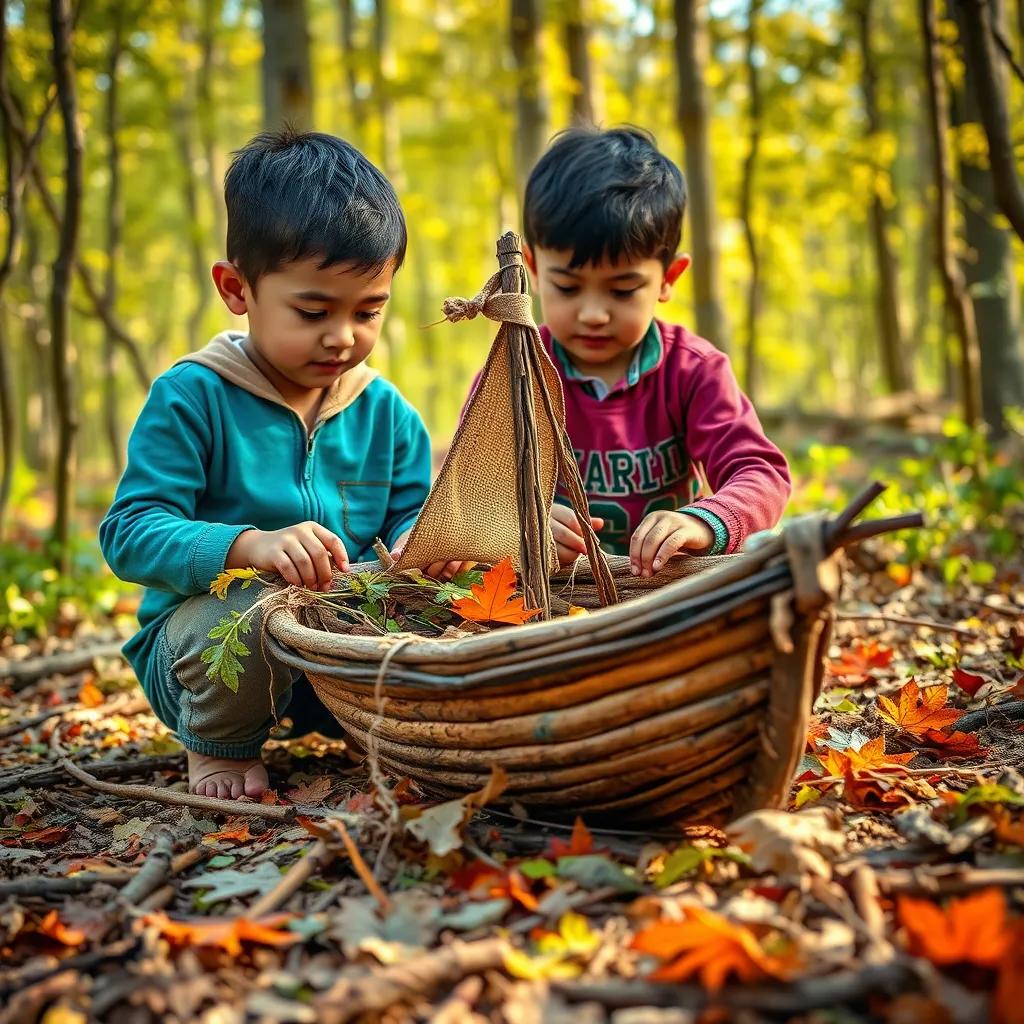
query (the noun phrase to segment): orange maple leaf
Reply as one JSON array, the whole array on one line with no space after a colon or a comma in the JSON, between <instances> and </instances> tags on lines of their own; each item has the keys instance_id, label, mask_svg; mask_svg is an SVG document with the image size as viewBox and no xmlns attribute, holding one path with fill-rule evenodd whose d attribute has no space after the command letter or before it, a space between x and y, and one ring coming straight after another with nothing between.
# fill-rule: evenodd
<instances>
[{"instance_id":1,"label":"orange maple leaf","mask_svg":"<svg viewBox=\"0 0 1024 1024\"><path fill-rule=\"evenodd\" d=\"M1007 927L1005 898L1000 888L990 887L971 895L949 901L944 909L929 900L906 896L898 897L897 914L900 922L907 933L911 952L924 957L938 965L970 963L989 968L997 967L1008 945L1010 933Z\"/></svg>"},{"instance_id":2,"label":"orange maple leaf","mask_svg":"<svg viewBox=\"0 0 1024 1024\"><path fill-rule=\"evenodd\" d=\"M42 920L36 930L40 933L66 946L78 946L85 942L87 937L83 931L66 926L60 920L57 910L51 910Z\"/></svg>"},{"instance_id":3,"label":"orange maple leaf","mask_svg":"<svg viewBox=\"0 0 1024 1024\"><path fill-rule=\"evenodd\" d=\"M879 696L878 703L881 717L895 727L921 739L928 730L940 731L958 720L963 713L955 709L946 707L948 687L942 684L923 692L912 677L899 691L899 705L886 696Z\"/></svg>"},{"instance_id":4,"label":"orange maple leaf","mask_svg":"<svg viewBox=\"0 0 1024 1024\"><path fill-rule=\"evenodd\" d=\"M525 607L524 598L512 598L518 582L511 558L507 557L483 575L482 584L472 584L472 596L457 599L451 603L453 610L463 618L471 621L522 624L540 613L541 609L529 609Z\"/></svg>"},{"instance_id":5,"label":"orange maple leaf","mask_svg":"<svg viewBox=\"0 0 1024 1024\"><path fill-rule=\"evenodd\" d=\"M875 772L857 772L847 769L843 775L844 780L843 793L845 801L857 809L882 809L890 812L896 808L906 806L914 801L899 787L895 778L886 778L883 774Z\"/></svg>"},{"instance_id":6,"label":"orange maple leaf","mask_svg":"<svg viewBox=\"0 0 1024 1024\"><path fill-rule=\"evenodd\" d=\"M578 856L596 853L592 836L581 817L577 816L575 820L569 843L557 837L552 837L545 852L545 856L555 860L564 856Z\"/></svg>"},{"instance_id":7,"label":"orange maple leaf","mask_svg":"<svg viewBox=\"0 0 1024 1024\"><path fill-rule=\"evenodd\" d=\"M863 744L859 750L848 748L842 752L830 748L825 755L818 754L827 776L844 776L847 771L880 770L896 768L905 764L915 757L917 753L897 754L886 754L884 737L880 736Z\"/></svg>"},{"instance_id":8,"label":"orange maple leaf","mask_svg":"<svg viewBox=\"0 0 1024 1024\"><path fill-rule=\"evenodd\" d=\"M784 979L790 976L796 963L793 956L777 956L766 953L752 930L744 925L733 923L720 915L700 907L687 906L683 908L684 921L659 921L638 933L630 944L634 949L657 956L667 961L649 976L654 980L683 982L697 974L702 984L711 992L718 992L731 974L744 984L770 978Z\"/></svg>"},{"instance_id":9,"label":"orange maple leaf","mask_svg":"<svg viewBox=\"0 0 1024 1024\"><path fill-rule=\"evenodd\" d=\"M516 901L526 909L532 911L538 910L539 902L530 889L528 880L514 867L496 867L481 861L474 861L451 874L450 884L453 888L467 892L475 898L508 898Z\"/></svg>"},{"instance_id":10,"label":"orange maple leaf","mask_svg":"<svg viewBox=\"0 0 1024 1024\"><path fill-rule=\"evenodd\" d=\"M88 708L93 708L102 705L105 701L105 697L103 693L96 685L90 677L81 688L78 694L78 699L81 704Z\"/></svg>"},{"instance_id":11,"label":"orange maple leaf","mask_svg":"<svg viewBox=\"0 0 1024 1024\"><path fill-rule=\"evenodd\" d=\"M229 827L223 830L209 833L203 836L202 842L209 845L221 841L229 841L237 843L249 842L253 839L248 822L237 823L233 825L229 821Z\"/></svg>"},{"instance_id":12,"label":"orange maple leaf","mask_svg":"<svg viewBox=\"0 0 1024 1024\"><path fill-rule=\"evenodd\" d=\"M173 945L220 948L230 956L237 956L242 950L242 942L273 946L287 946L301 940L301 936L294 932L279 930L278 926L295 916L287 913L273 915L254 921L245 918L190 921L174 921L162 912L148 914L144 919L145 923L157 927L163 937Z\"/></svg>"},{"instance_id":13,"label":"orange maple leaf","mask_svg":"<svg viewBox=\"0 0 1024 1024\"><path fill-rule=\"evenodd\" d=\"M1020 1024L1024 1005L1024 921L1018 919L1008 927L1009 936L999 970L993 1002L993 1024Z\"/></svg>"},{"instance_id":14,"label":"orange maple leaf","mask_svg":"<svg viewBox=\"0 0 1024 1024\"><path fill-rule=\"evenodd\" d=\"M953 758L980 756L987 753L987 748L981 748L976 735L958 731L954 731L948 734L934 729L928 729L920 738L925 746L934 748L948 759Z\"/></svg>"},{"instance_id":15,"label":"orange maple leaf","mask_svg":"<svg viewBox=\"0 0 1024 1024\"><path fill-rule=\"evenodd\" d=\"M841 651L839 659L829 661L828 668L832 675L842 677L849 683L864 682L871 678L871 669L888 667L891 663L895 653L893 649L884 646L873 640L869 641L855 640L851 649Z\"/></svg>"},{"instance_id":16,"label":"orange maple leaf","mask_svg":"<svg viewBox=\"0 0 1024 1024\"><path fill-rule=\"evenodd\" d=\"M1014 822L1004 806L998 805L991 809L989 815L994 823L994 834L999 841L1007 845L1024 847L1024 823L1019 820Z\"/></svg>"}]
</instances>

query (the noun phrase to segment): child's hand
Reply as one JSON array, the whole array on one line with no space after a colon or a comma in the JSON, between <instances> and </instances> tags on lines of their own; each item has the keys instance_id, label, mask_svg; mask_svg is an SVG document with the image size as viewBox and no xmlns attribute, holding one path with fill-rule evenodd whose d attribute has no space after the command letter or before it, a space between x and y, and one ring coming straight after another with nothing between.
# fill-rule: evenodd
<instances>
[{"instance_id":1,"label":"child's hand","mask_svg":"<svg viewBox=\"0 0 1024 1024\"><path fill-rule=\"evenodd\" d=\"M445 581L450 580L465 568L469 568L473 563L457 561L434 563L424 570L425 575ZM411 528L399 536L390 553L395 562L401 557L408 539L411 532Z\"/></svg>"},{"instance_id":2,"label":"child's hand","mask_svg":"<svg viewBox=\"0 0 1024 1024\"><path fill-rule=\"evenodd\" d=\"M349 572L349 560L343 543L338 536L317 523L309 521L276 531L247 530L238 536L228 553L227 568L249 567L278 573L290 584L326 591L332 586L331 560L341 572Z\"/></svg>"},{"instance_id":3,"label":"child's hand","mask_svg":"<svg viewBox=\"0 0 1024 1024\"><path fill-rule=\"evenodd\" d=\"M705 552L713 546L715 538L712 529L697 517L674 511L656 511L645 517L631 539L630 552L631 570L633 574L648 577L659 570L668 559L684 551Z\"/></svg>"},{"instance_id":4,"label":"child's hand","mask_svg":"<svg viewBox=\"0 0 1024 1024\"><path fill-rule=\"evenodd\" d=\"M582 529L576 516L572 509L556 503L552 508L550 516L550 527L555 544L560 566L570 565L580 555L586 556L587 552L583 537ZM600 530L604 525L604 519L591 517L591 524L594 530Z\"/></svg>"}]
</instances>

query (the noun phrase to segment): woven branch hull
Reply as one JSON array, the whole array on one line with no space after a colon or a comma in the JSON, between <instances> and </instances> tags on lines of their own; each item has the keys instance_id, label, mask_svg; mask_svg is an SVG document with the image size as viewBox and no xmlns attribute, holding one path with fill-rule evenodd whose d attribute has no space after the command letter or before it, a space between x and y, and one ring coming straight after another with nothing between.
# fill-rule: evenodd
<instances>
[{"instance_id":1,"label":"woven branch hull","mask_svg":"<svg viewBox=\"0 0 1024 1024\"><path fill-rule=\"evenodd\" d=\"M355 638L306 627L291 608L269 614L267 626L276 656L302 670L358 748L372 752L383 769L412 779L437 796L456 796L481 788L495 764L506 770L509 782L499 802L539 808L548 816L583 813L632 822L722 820L756 807L782 806L805 740L807 717L820 681L831 622L831 594L813 585L828 560L821 549L821 519L815 519L750 553L717 559L690 562L678 577L622 603L590 614L452 640ZM574 597L587 595L587 574L576 571Z\"/></svg>"}]
</instances>

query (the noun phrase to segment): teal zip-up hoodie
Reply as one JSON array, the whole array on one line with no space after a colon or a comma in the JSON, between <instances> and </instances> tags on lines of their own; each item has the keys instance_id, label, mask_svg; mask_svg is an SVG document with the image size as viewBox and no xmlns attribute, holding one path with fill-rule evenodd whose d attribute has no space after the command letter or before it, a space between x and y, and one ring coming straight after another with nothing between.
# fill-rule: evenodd
<instances>
[{"instance_id":1,"label":"teal zip-up hoodie","mask_svg":"<svg viewBox=\"0 0 1024 1024\"><path fill-rule=\"evenodd\" d=\"M167 618L185 598L207 592L214 577L224 570L228 549L245 529L278 530L305 521L315 521L340 536L352 561L372 557L372 544L378 536L390 547L414 521L429 491L431 467L430 439L419 415L391 384L362 364L345 373L327 391L312 431L241 349L244 334L229 331L216 336L206 348L180 361L155 381L129 439L127 466L110 509L98 530L104 559L118 577L147 587L139 612L140 631L123 647L147 694L158 670L156 637Z\"/></svg>"}]
</instances>

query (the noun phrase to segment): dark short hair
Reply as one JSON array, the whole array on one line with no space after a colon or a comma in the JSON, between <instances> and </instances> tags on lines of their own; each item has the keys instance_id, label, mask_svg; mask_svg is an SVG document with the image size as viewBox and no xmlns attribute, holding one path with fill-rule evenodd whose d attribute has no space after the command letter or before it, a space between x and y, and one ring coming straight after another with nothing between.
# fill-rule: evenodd
<instances>
[{"instance_id":1,"label":"dark short hair","mask_svg":"<svg viewBox=\"0 0 1024 1024\"><path fill-rule=\"evenodd\" d=\"M397 270L405 258L408 229L397 197L388 179L350 143L331 135L317 132L300 132L289 127L259 134L235 153L225 178L225 198L228 218L227 255L254 289L258 279L288 263L318 256L321 268L350 262L356 270L378 272L393 261Z\"/></svg>"},{"instance_id":2,"label":"dark short hair","mask_svg":"<svg viewBox=\"0 0 1024 1024\"><path fill-rule=\"evenodd\" d=\"M572 251L571 267L621 258L658 258L667 268L679 248L687 196L685 180L678 166L658 150L654 137L648 132L632 126L607 129L581 125L559 133L532 171L527 184L524 205L524 233L528 246Z\"/></svg>"}]
</instances>

